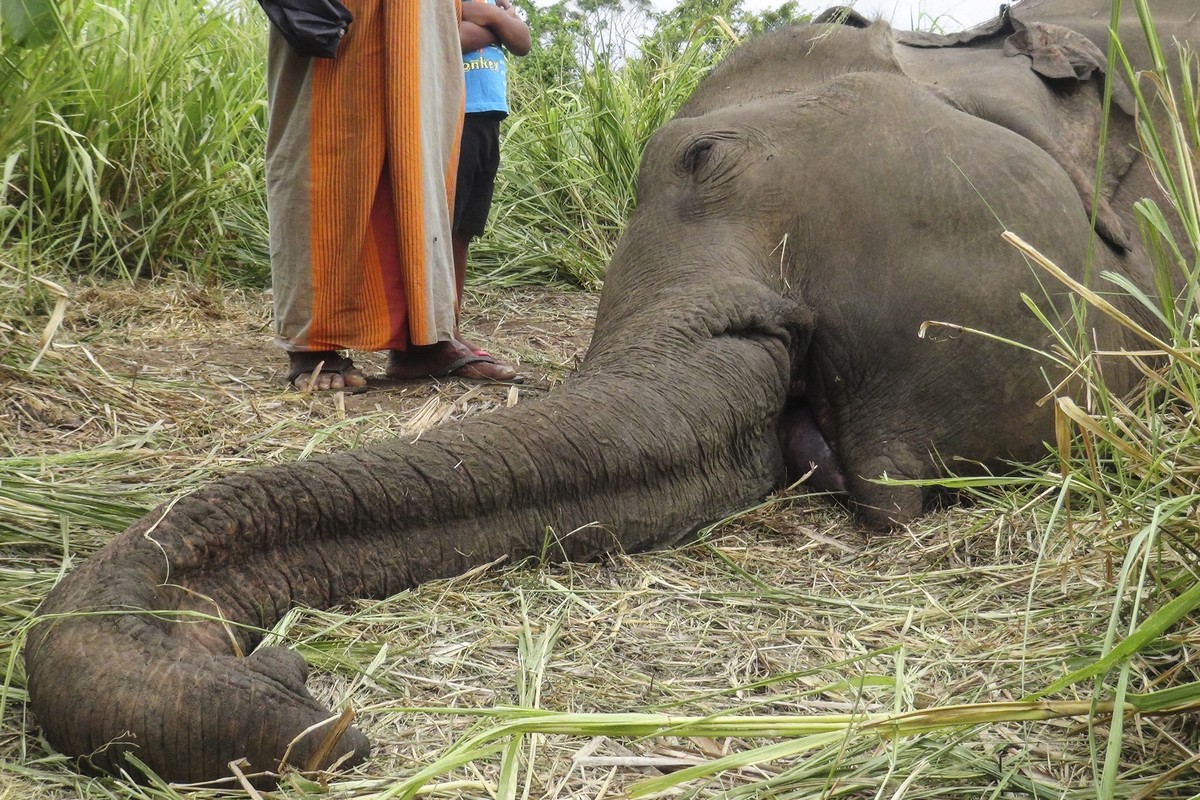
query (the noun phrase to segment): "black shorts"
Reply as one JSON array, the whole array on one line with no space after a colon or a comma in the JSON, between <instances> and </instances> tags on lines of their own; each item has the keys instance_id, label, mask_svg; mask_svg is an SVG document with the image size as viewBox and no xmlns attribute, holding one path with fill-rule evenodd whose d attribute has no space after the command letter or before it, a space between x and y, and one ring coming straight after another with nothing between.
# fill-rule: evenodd
<instances>
[{"instance_id":1,"label":"black shorts","mask_svg":"<svg viewBox=\"0 0 1200 800\"><path fill-rule=\"evenodd\" d=\"M496 174L500 161L500 122L505 116L501 111L465 114L456 185L453 224L453 232L475 237L482 235L485 229L492 201Z\"/></svg>"}]
</instances>

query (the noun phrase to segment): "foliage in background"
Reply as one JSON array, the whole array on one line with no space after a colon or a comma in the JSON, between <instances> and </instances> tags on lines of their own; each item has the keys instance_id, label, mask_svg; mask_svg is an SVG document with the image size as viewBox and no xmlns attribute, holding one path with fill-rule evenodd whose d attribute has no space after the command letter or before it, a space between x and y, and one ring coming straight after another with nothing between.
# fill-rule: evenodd
<instances>
[{"instance_id":1,"label":"foliage in background","mask_svg":"<svg viewBox=\"0 0 1200 800\"><path fill-rule=\"evenodd\" d=\"M265 19L256 8L185 2L71 0L58 6L39 6L57 34L41 45L31 33L25 47L9 34L0 54L0 220L0 253L39 272L128 277L183 273L193 278L263 286L269 273L263 188ZM525 8L538 45L526 59L512 59L513 105L491 231L476 250L481 280L506 284L559 281L595 287L630 208L637 163L649 134L670 116L715 57L738 36L795 16L788 10L758 16L740 12L740 0L696 0L668 14L656 15L643 0L624 5L612 2ZM6 29L25 30L5 5Z\"/></svg>"},{"instance_id":2,"label":"foliage in background","mask_svg":"<svg viewBox=\"0 0 1200 800\"><path fill-rule=\"evenodd\" d=\"M678 53L646 50L637 58L618 64L610 53L587 53L593 62L574 84L543 87L528 83L520 70L513 73L511 96L515 110L505 129L501 169L488 232L472 247L473 268L485 281L499 283L566 281L595 289L634 203L638 166L647 140L688 97L710 62L697 44Z\"/></svg>"},{"instance_id":3,"label":"foliage in background","mask_svg":"<svg viewBox=\"0 0 1200 800\"><path fill-rule=\"evenodd\" d=\"M1133 402L1106 393L1093 353L1075 353L1079 373L1091 379L1091 407L1059 401L1062 458L1008 499L1012 506L955 510L939 532L919 525L891 542L842 541L810 513L758 523L790 532L779 546L797 558L793 569L774 576L747 551L762 549L711 543L683 553L691 585L658 561L640 561L620 596L608 566L591 597L580 594L570 567L554 578L513 572L495 580L537 598L562 597L562 608L602 623L576 650L602 650L620 628L631 636L606 655L636 671L585 700L627 710L664 687L691 701L704 685L716 723L725 709L754 707L782 715L815 699L815 714L881 700L900 711L1009 693L1121 704L1137 696L1195 702L1196 604L1200 583L1196 338L1196 232L1197 66L1194 60L1172 81L1175 97L1147 92L1141 116L1172 119L1162 140L1146 127L1144 145L1170 193L1171 208L1142 203L1139 219L1162 272L1187 286L1179 301L1158 308L1170 335L1148 344L1164 352L1147 394ZM181 165L179 178L162 174L178 155L154 137L153 125L173 126L205 153L199 125L180 116L228 113L189 100L153 67L205 89L208 46L225 53L222 67L261 82L260 18L208 20L193 11L88 5L82 0L52 47L6 47L2 64L0 246L38 268L113 275L184 269L197 276L263 269L261 192L256 184L215 205L223 178ZM5 630L14 632L63 565L92 550L145 505L252 459L293 456L275 440L299 415L270 408L254 390L237 415L252 433L194 453L200 430L170 430L164 442L156 425L178 407L168 426L209 426L195 409L207 386L164 387L105 373L70 346L32 370L38 347L12 328L28 305L8 294L0 318L0 372L33 430L76 427L75 414L138 419L138 433L87 450L53 455L21 429L5 445L21 451L0 460L0 536L9 559L0 573ZM687 45L674 36L604 59L571 43L588 28L587 14L567 15L546 60L515 62L516 115L510 121L497 217L479 249L498 280L597 280L629 202L637 155L653 125L739 31L733 14ZM831 793L901 797L1196 797L1195 723L1092 714L1084 727L1041 723L930 734L866 747L837 738L797 759L774 759L811 742L784 740L757 750L719 749L700 738L695 768L669 767L655 787L720 796L828 797ZM3 768L22 797L44 784L46 796L178 797L174 789L81 778L50 755L19 713L24 694L15 636L4 636L0 659L9 665L0 699L5 721ZM329 652L323 667L404 697L412 661L400 659L380 670L388 642L413 642L407 622L358 634L358 611L319 614L295 635L305 653ZM415 627L434 640L416 651L452 654L428 678L443 699L445 672L505 649L513 634L511 615L484 635L449 636L455 614L434 609L459 591L437 583L415 604L432 616ZM195 239L216 252L207 266L187 262L194 252L168 219L157 234L135 202L165 179L179 182L157 202L184 221L243 212L260 227L232 240L247 251L228 256L221 238ZM559 669L559 693L596 680L597 668L556 661L522 621L532 684ZM669 670L697 666L700 642L721 642L726 633L753 645L749 654L716 645L695 675L676 681ZM143 30L122 15L146 13L186 22L191 33ZM518 731L504 758L527 742L526 781L536 781L541 736ZM389 779L335 787L344 796L394 796L399 778ZM810 653L816 668L792 674L778 665L792 644ZM875 662L861 671L828 655L837 647L858 647ZM720 603L752 613L735 623L712 622L703 613ZM671 614L653 606L639 618L636 604L669 592L681 597ZM718 765L738 781L734 792L701 781ZM246 40L247 53L207 35L210 25ZM261 86L248 86L241 111L261 114ZM410 777L430 760L400 758L399 777ZM105 118L119 122L98 145L87 140ZM177 53L123 53L133 40ZM661 661L643 658L639 649L658 635ZM414 712L396 710L396 730L408 731ZM813 570L806 553L840 561ZM230 406L235 396L221 386L214 407ZM492 789L482 780L462 793L482 797ZM1084 292L1095 313L1105 313L1102 297ZM259 149L245 157L248 174L258 170ZM573 720L575 737L591 737L595 730ZM703 629L694 641L679 635L689 623ZM573 628L544 624L546 640ZM477 728L447 753L480 740ZM263 423L264 405L287 422ZM114 231L125 238L106 243L93 237ZM1070 354L1078 337L1063 337L1062 352ZM812 677L833 671L837 685ZM57 207L76 209L74 225ZM980 633L1012 623L990 639ZM304 784L286 794L310 796Z\"/></svg>"},{"instance_id":4,"label":"foliage in background","mask_svg":"<svg viewBox=\"0 0 1200 800\"><path fill-rule=\"evenodd\" d=\"M483 282L494 283L562 281L596 288L634 203L638 166L648 138L675 114L710 68L744 37L776 26L807 20L796 12L794 2L756 16L741 10L741 0L690 0L656 16L643 5L591 4L586 12L571 12L561 4L531 19L531 25L542 25L541 48L522 59L510 59L510 96L513 112L505 127L502 162L489 229L472 247L472 269ZM568 47L566 30L578 37Z\"/></svg>"},{"instance_id":5,"label":"foliage in background","mask_svg":"<svg viewBox=\"0 0 1200 800\"><path fill-rule=\"evenodd\" d=\"M0 0L0 42L10 47L35 46L49 41L58 33L58 19L54 11L54 4L52 0Z\"/></svg>"},{"instance_id":6,"label":"foliage in background","mask_svg":"<svg viewBox=\"0 0 1200 800\"><path fill-rule=\"evenodd\" d=\"M180 271L200 279L216 274L236 280L261 281L266 259L261 165L264 142L261 25L199 3L122 0L112 4L81 0L62 8L63 29L48 45L7 52L0 69L0 82L13 102L0 117L0 142L6 166L0 248L19 251L19 261L54 266L73 274L136 276Z\"/></svg>"}]
</instances>

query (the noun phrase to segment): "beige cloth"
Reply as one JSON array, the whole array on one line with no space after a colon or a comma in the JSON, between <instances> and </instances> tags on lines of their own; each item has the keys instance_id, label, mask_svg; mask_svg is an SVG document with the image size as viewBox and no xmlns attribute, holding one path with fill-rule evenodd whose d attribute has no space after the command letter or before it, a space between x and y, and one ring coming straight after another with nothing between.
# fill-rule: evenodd
<instances>
[{"instance_id":1,"label":"beige cloth","mask_svg":"<svg viewBox=\"0 0 1200 800\"><path fill-rule=\"evenodd\" d=\"M266 173L276 334L288 350L399 349L453 338L457 300L451 242L451 221L463 102L463 78L458 28L459 4L448 0L344 0L355 17L333 60L297 56L275 30L271 31L268 64L268 133Z\"/></svg>"}]
</instances>

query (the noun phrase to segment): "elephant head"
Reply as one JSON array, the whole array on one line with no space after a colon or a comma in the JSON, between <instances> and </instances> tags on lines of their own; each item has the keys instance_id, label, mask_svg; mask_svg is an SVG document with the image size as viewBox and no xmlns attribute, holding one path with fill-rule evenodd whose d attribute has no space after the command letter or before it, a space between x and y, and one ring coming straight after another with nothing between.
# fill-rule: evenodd
<instances>
[{"instance_id":1,"label":"elephant head","mask_svg":"<svg viewBox=\"0 0 1200 800\"><path fill-rule=\"evenodd\" d=\"M994 467L1042 453L1052 413L1037 402L1060 377L1029 352L974 335L917 336L924 319L946 320L1037 346L1050 335L1022 301L1022 293L1040 299L1049 314L1070 315L1063 291L1041 285L1028 264L998 236L1013 228L1079 277L1089 250L1095 271L1111 270L1150 290L1145 255L1130 233L1132 200L1154 190L1149 174L1128 152L1133 142L1128 117L1114 120L1107 181L1096 204L1087 177L1096 159L1103 90L1106 0L1028 0L992 24L951 38L899 33L882 24L822 24L783 30L746 43L706 79L675 119L653 136L643 159L636 208L609 267L592 344L578 373L547 398L401 442L228 477L156 509L63 579L42 605L24 648L31 707L53 746L102 770L121 769L128 751L170 780L215 779L241 756L255 769L352 763L368 755L366 738L353 728L322 749L329 713L307 694L304 661L286 649L254 647L287 609L382 596L504 556L519 559L542 551L547 529L554 532L553 556L570 559L670 542L810 471L812 486L841 493L870 527L901 525L922 512L921 490L878 483L877 478L932 479L946 468ZM1162 0L1155 5L1165 35L1198 40L1191 0ZM1104 349L1121 348L1123 334L1097 319L1093 339ZM1114 383L1132 383L1126 367L1107 365Z\"/></svg>"}]
</instances>

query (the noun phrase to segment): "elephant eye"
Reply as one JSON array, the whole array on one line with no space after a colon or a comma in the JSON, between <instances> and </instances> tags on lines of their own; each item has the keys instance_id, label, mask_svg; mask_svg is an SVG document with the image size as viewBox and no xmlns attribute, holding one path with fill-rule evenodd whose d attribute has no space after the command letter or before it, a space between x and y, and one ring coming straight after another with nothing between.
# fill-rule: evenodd
<instances>
[{"instance_id":1,"label":"elephant eye","mask_svg":"<svg viewBox=\"0 0 1200 800\"><path fill-rule=\"evenodd\" d=\"M709 138L702 138L693 142L687 147L682 156L681 165L685 173L696 174L708 163L716 141Z\"/></svg>"}]
</instances>

